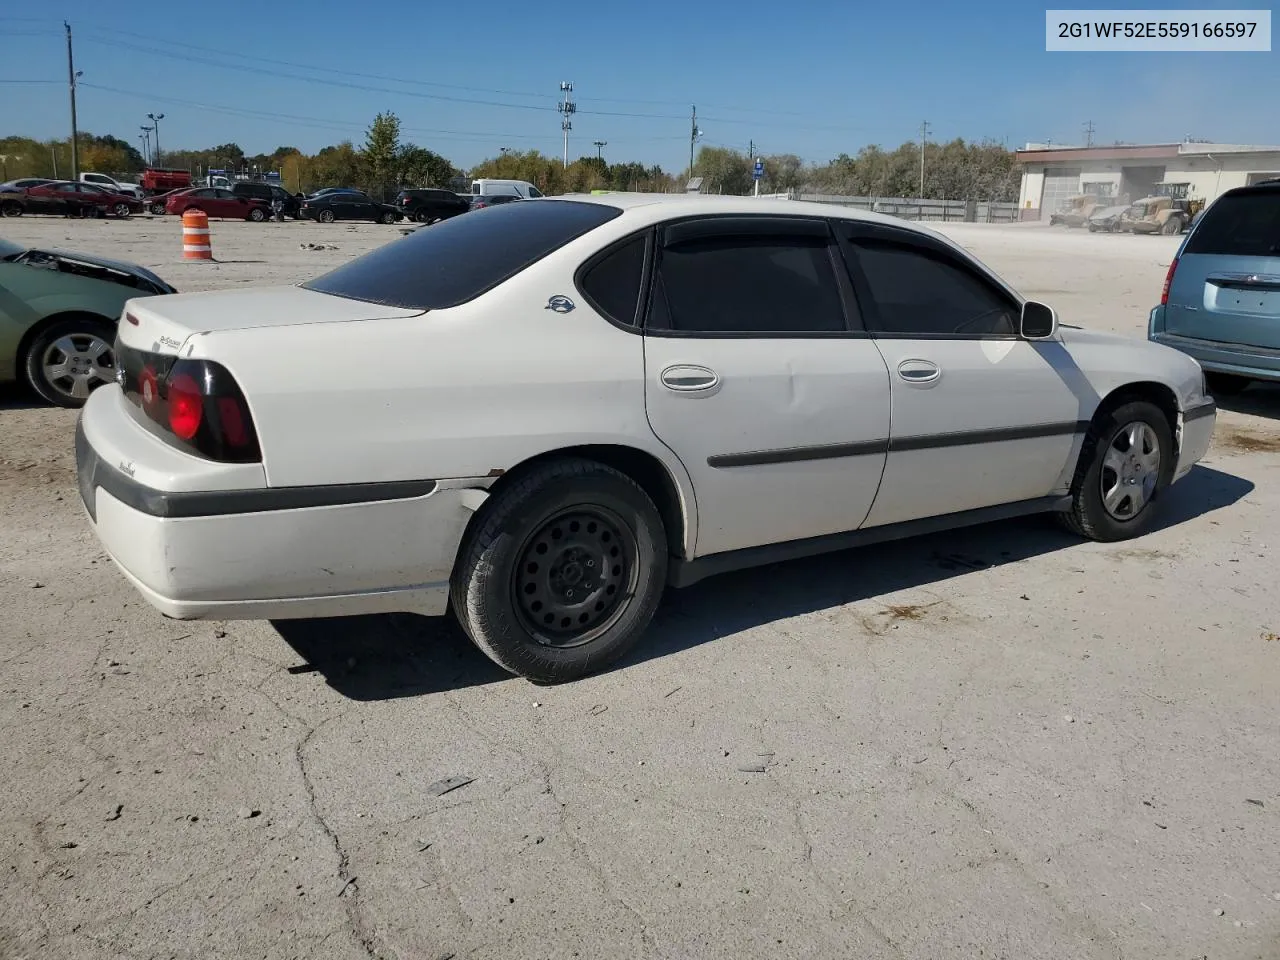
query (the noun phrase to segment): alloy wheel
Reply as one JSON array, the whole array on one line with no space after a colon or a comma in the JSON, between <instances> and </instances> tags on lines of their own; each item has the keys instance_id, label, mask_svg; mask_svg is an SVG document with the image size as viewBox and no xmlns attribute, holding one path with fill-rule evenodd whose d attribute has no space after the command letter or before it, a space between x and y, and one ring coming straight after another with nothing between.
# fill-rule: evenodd
<instances>
[{"instance_id":1,"label":"alloy wheel","mask_svg":"<svg viewBox=\"0 0 1280 960\"><path fill-rule=\"evenodd\" d=\"M53 389L68 398L83 402L95 387L115 379L115 363L111 345L99 336L88 333L72 333L60 337L48 345L41 359L41 367L44 377Z\"/></svg>"}]
</instances>

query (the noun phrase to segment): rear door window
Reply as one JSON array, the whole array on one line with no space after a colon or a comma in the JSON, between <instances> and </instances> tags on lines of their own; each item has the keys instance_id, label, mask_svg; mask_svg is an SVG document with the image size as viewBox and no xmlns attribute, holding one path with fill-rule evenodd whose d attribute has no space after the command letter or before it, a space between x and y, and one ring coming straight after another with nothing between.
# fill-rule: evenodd
<instances>
[{"instance_id":1,"label":"rear door window","mask_svg":"<svg viewBox=\"0 0 1280 960\"><path fill-rule=\"evenodd\" d=\"M1226 256L1280 257L1280 190L1224 195L1207 210L1188 239L1184 254L1202 254Z\"/></svg>"},{"instance_id":2,"label":"rear door window","mask_svg":"<svg viewBox=\"0 0 1280 960\"><path fill-rule=\"evenodd\" d=\"M621 209L601 204L564 201L543 204L512 204L487 210L479 215L454 217L379 248L302 286L307 289L363 301L418 310L443 309L470 301L573 240L621 215Z\"/></svg>"}]
</instances>

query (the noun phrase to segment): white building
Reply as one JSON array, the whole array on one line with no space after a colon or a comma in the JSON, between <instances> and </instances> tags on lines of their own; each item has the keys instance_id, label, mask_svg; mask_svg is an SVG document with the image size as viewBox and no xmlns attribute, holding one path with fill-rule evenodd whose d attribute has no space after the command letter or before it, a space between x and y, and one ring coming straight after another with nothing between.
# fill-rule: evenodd
<instances>
[{"instance_id":1,"label":"white building","mask_svg":"<svg viewBox=\"0 0 1280 960\"><path fill-rule=\"evenodd\" d=\"M1066 147L1029 143L1015 155L1022 168L1019 204L1023 220L1047 219L1069 197L1086 193L1115 198L1115 203L1134 201L1157 192L1210 202L1228 189L1280 176L1280 146L1260 146L1191 142L1164 144Z\"/></svg>"}]
</instances>

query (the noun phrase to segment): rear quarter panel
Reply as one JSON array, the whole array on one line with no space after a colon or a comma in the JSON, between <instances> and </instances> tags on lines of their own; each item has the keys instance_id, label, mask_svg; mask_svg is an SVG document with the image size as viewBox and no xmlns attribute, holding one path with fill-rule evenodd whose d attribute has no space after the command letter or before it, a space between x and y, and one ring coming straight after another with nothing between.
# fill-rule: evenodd
<instances>
[{"instance_id":1,"label":"rear quarter panel","mask_svg":"<svg viewBox=\"0 0 1280 960\"><path fill-rule=\"evenodd\" d=\"M606 240L583 237L469 304L410 317L216 332L191 338L182 353L214 359L226 366L242 386L259 433L269 485L326 484L488 476L548 451L584 444L622 444L650 452L666 465L684 499L690 534L694 528L692 486L678 461L652 434L645 415L643 341L639 335L615 327L593 311L573 287L573 270ZM576 309L562 314L546 308L555 294L571 297Z\"/></svg>"}]
</instances>

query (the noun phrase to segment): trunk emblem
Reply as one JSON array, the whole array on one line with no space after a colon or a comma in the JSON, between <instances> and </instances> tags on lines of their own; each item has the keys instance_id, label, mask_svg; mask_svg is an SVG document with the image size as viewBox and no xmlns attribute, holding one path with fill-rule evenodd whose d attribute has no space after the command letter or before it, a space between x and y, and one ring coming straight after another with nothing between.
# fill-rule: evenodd
<instances>
[{"instance_id":1,"label":"trunk emblem","mask_svg":"<svg viewBox=\"0 0 1280 960\"><path fill-rule=\"evenodd\" d=\"M573 310L575 306L574 302L566 296L560 295L555 295L550 297L545 308L561 314L567 313Z\"/></svg>"}]
</instances>

